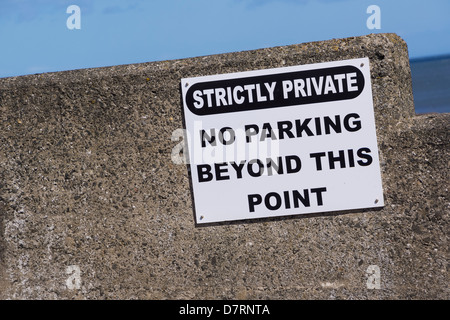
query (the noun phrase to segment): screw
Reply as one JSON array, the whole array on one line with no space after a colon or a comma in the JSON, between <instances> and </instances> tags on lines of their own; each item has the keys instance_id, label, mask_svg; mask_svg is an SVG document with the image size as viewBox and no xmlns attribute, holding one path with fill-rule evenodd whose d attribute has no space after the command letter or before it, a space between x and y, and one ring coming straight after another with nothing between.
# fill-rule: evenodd
<instances>
[{"instance_id":1,"label":"screw","mask_svg":"<svg viewBox=\"0 0 450 320\"><path fill-rule=\"evenodd\" d=\"M376 204L380 201L378 199L375 199L375 204Z\"/></svg>"},{"instance_id":2,"label":"screw","mask_svg":"<svg viewBox=\"0 0 450 320\"><path fill-rule=\"evenodd\" d=\"M362 63L361 62L360 67L363 67L364 65L364 63Z\"/></svg>"},{"instance_id":3,"label":"screw","mask_svg":"<svg viewBox=\"0 0 450 320\"><path fill-rule=\"evenodd\" d=\"M200 216L200 220L203 220L204 216Z\"/></svg>"}]
</instances>

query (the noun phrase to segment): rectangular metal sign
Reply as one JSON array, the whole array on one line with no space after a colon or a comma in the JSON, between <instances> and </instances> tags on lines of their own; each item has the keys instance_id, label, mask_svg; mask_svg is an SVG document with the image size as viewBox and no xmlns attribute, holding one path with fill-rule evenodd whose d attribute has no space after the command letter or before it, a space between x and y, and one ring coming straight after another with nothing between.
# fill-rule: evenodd
<instances>
[{"instance_id":1,"label":"rectangular metal sign","mask_svg":"<svg viewBox=\"0 0 450 320\"><path fill-rule=\"evenodd\" d=\"M371 87L369 58L355 59L306 65L182 79L181 83L189 161L191 173L196 224L237 220L358 209L384 206Z\"/></svg>"}]
</instances>

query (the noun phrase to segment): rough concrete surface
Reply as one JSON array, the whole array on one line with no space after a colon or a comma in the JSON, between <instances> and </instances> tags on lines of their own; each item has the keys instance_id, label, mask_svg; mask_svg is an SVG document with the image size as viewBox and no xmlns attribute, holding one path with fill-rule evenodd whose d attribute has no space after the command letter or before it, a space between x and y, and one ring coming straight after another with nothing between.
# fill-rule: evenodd
<instances>
[{"instance_id":1,"label":"rough concrete surface","mask_svg":"<svg viewBox=\"0 0 450 320\"><path fill-rule=\"evenodd\" d=\"M448 194L449 113L415 116L407 47L404 41L394 34L373 35L187 59L62 72L0 79L0 298L8 299L450 299L447 270L449 202ZM194 225L188 170L185 165L176 165L171 160L172 149L179 143L171 140L172 132L183 127L180 87L180 78L365 57L370 57L375 112L384 192L386 205L383 209L333 213L218 224L204 227ZM379 289L370 289L366 282L371 279L374 264L380 269Z\"/></svg>"}]
</instances>

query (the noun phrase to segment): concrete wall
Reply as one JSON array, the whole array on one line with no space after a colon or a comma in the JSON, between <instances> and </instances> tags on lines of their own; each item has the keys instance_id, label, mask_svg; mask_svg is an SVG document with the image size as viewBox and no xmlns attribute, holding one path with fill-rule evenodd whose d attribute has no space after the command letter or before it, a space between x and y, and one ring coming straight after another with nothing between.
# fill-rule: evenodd
<instances>
[{"instance_id":1,"label":"concrete wall","mask_svg":"<svg viewBox=\"0 0 450 320\"><path fill-rule=\"evenodd\" d=\"M0 79L0 297L4 299L331 299L449 299L447 267L449 203L448 195L449 113L415 116L406 43L393 33L366 36L180 60L82 70ZM370 57L377 131L386 206L381 210L367 210L270 219L195 227L187 167L171 162L172 150L178 142L171 141L172 131L182 127L180 78L355 58ZM379 289L372 289L366 282L373 279L379 269Z\"/></svg>"}]
</instances>

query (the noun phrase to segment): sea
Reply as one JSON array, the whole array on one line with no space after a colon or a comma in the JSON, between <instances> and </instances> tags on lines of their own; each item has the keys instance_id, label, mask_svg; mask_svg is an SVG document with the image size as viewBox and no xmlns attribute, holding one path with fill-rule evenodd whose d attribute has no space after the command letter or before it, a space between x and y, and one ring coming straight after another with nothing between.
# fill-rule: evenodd
<instances>
[{"instance_id":1,"label":"sea","mask_svg":"<svg viewBox=\"0 0 450 320\"><path fill-rule=\"evenodd\" d=\"M410 60L413 92L416 114L435 113L446 113L450 112L450 55L413 59Z\"/></svg>"}]
</instances>

